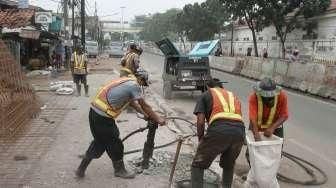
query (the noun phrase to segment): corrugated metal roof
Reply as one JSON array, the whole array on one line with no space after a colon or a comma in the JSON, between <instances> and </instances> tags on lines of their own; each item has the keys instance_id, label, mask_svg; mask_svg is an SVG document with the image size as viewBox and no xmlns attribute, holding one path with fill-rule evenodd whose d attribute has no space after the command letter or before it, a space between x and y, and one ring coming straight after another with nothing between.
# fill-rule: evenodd
<instances>
[{"instance_id":1,"label":"corrugated metal roof","mask_svg":"<svg viewBox=\"0 0 336 188\"><path fill-rule=\"evenodd\" d=\"M15 28L27 26L32 24L32 19L34 15L35 11L30 9L7 9L5 10L1 10L0 13L0 27Z\"/></svg>"}]
</instances>

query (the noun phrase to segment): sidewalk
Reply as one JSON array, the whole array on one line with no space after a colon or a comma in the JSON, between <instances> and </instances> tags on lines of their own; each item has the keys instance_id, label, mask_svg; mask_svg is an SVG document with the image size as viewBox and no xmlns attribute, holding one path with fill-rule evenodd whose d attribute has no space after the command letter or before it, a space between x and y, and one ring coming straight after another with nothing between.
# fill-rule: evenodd
<instances>
[{"instance_id":1,"label":"sidewalk","mask_svg":"<svg viewBox=\"0 0 336 188\"><path fill-rule=\"evenodd\" d=\"M133 180L125 180L114 177L112 163L105 153L102 158L93 161L88 168L85 179L80 180L76 179L74 172L81 161L80 156L84 154L92 139L88 122L88 113L90 105L90 98L83 97L64 97L71 100L59 99L57 96L53 99L61 102L66 101L68 112L64 115L63 119L57 126L54 133L55 137L45 155L41 156L41 160L36 165L37 167L30 176L26 184L29 187L89 187L111 187L116 188L139 187L150 188L167 187L168 183L168 176L158 174L157 176L139 175ZM88 78L90 89L90 94L94 95L97 90L100 86L113 78L119 75L111 71L112 66L102 64L94 68ZM146 126L146 122L137 118L135 114L124 112L117 121L122 137L138 128ZM125 151L142 148L146 138L147 130L130 138L124 143L125 147ZM165 127L159 127L156 136L155 145L161 145L176 139L176 135ZM157 99L153 99L154 94L149 91L146 94L146 98L156 111L162 111L157 105ZM125 156L125 161L129 161L135 157L140 157L142 152ZM176 145L172 145L161 150L175 152ZM188 149L183 149L182 153L188 151ZM188 148L186 145L182 148Z\"/></svg>"},{"instance_id":2,"label":"sidewalk","mask_svg":"<svg viewBox=\"0 0 336 188\"><path fill-rule=\"evenodd\" d=\"M0 157L1 162L0 169L0 187L26 187L41 188L64 187L78 187L89 188L94 187L105 188L125 188L129 187L146 188L163 188L168 186L168 182L170 169L176 148L176 144L160 149L154 151L155 155L163 153L161 157L166 158L166 168L160 168L165 161L161 159L157 159L154 170L138 174L136 178L132 180L125 180L114 177L112 163L105 153L100 159L92 161L87 170L85 178L80 180L75 177L75 172L81 160L80 156L84 154L92 139L89 128L88 115L91 99L83 96L79 97L71 96L58 96L49 92L40 92L38 93L46 107L41 112L21 134L16 140L0 140L1 146L6 146L8 150L1 150ZM113 78L118 77L118 66L116 62L111 62L111 59L103 59L99 65L93 65L88 80L90 87L90 93L92 97L100 87ZM192 140L184 142L181 152L175 175L175 179L186 179L190 178L190 173L189 169L196 140ZM146 127L146 122L136 117L135 113L129 113L125 112L118 118L117 122L122 138L129 133L141 127ZM167 126L159 128L156 133L155 145L160 145L168 143L176 139L178 135L171 130L186 134L192 131L182 126L180 131L173 121L169 121ZM164 101L160 96L150 89L148 89L145 96L147 101L151 104L155 111L164 112L171 116L184 116L171 109L174 108ZM131 137L124 142L125 152L136 149L142 149L147 135L147 130ZM141 157L142 152L124 156L125 162L130 166L135 159ZM49 79L39 80L34 80L42 85L48 83ZM71 80L70 75L58 79ZM217 173L221 172L216 163L214 163ZM206 177L210 177L207 173Z\"/></svg>"}]
</instances>

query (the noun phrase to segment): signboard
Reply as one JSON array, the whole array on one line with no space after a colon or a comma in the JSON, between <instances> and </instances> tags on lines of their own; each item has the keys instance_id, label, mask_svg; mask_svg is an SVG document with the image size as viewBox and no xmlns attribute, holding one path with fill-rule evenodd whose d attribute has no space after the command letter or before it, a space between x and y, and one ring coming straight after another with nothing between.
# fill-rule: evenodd
<instances>
[{"instance_id":1,"label":"signboard","mask_svg":"<svg viewBox=\"0 0 336 188\"><path fill-rule=\"evenodd\" d=\"M35 15L35 23L46 24L52 23L52 13L50 12L36 12Z\"/></svg>"},{"instance_id":2,"label":"signboard","mask_svg":"<svg viewBox=\"0 0 336 188\"><path fill-rule=\"evenodd\" d=\"M29 0L19 0L18 3L18 8L22 9L29 8Z\"/></svg>"},{"instance_id":3,"label":"signboard","mask_svg":"<svg viewBox=\"0 0 336 188\"><path fill-rule=\"evenodd\" d=\"M39 39L40 35L40 32L35 30L24 30L24 29L20 32L19 36L23 38L34 39Z\"/></svg>"}]
</instances>

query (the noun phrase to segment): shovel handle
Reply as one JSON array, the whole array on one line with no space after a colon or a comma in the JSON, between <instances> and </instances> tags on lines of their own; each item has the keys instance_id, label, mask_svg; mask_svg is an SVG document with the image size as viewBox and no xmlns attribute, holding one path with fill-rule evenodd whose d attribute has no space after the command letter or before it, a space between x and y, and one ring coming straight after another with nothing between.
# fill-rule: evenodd
<instances>
[{"instance_id":1,"label":"shovel handle","mask_svg":"<svg viewBox=\"0 0 336 188\"><path fill-rule=\"evenodd\" d=\"M180 139L177 146L176 151L176 152L172 168L170 173L169 182L169 188L171 188L174 174L176 167L179 155L183 141L183 139Z\"/></svg>"}]
</instances>

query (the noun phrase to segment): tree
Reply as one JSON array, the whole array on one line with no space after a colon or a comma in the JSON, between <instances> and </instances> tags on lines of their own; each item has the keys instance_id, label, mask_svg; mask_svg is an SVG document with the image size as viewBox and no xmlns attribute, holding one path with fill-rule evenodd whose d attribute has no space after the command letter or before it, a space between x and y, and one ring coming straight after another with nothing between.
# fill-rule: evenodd
<instances>
[{"instance_id":1,"label":"tree","mask_svg":"<svg viewBox=\"0 0 336 188\"><path fill-rule=\"evenodd\" d=\"M183 11L178 15L176 20L178 33L183 33L188 39L192 41L197 41L208 40L213 39L215 33L220 33L222 27L223 27L226 16L226 11L224 11L224 7L222 3L218 0L208 0L201 4L196 3L192 5L193 4L188 4L184 6Z\"/></svg>"},{"instance_id":2,"label":"tree","mask_svg":"<svg viewBox=\"0 0 336 188\"><path fill-rule=\"evenodd\" d=\"M176 15L181 11L178 9L172 9L168 10L164 13L158 13L154 14L151 18L146 19L143 29L140 33L140 38L147 41L157 41L163 38L168 36L177 38L175 37L173 33L175 32L175 19Z\"/></svg>"},{"instance_id":3,"label":"tree","mask_svg":"<svg viewBox=\"0 0 336 188\"><path fill-rule=\"evenodd\" d=\"M258 49L257 45L256 32L261 31L263 28L265 24L265 20L262 14L261 9L258 5L258 0L247 0L249 1L243 0L222 0L222 1L227 8L232 12L233 18L235 20L240 20L245 22L248 26L252 33L253 42L254 44L255 56L258 57Z\"/></svg>"},{"instance_id":4,"label":"tree","mask_svg":"<svg viewBox=\"0 0 336 188\"><path fill-rule=\"evenodd\" d=\"M297 28L301 25L300 23L310 18L318 15L324 12L328 8L330 4L330 0L258 0L258 5L260 8L265 19L269 21L275 27L277 35L280 39L282 47L282 57L285 58L286 51L285 44L287 38L287 34Z\"/></svg>"}]
</instances>

